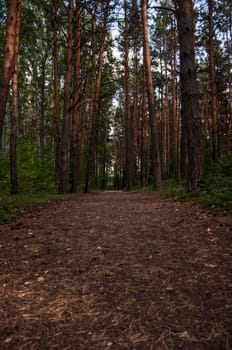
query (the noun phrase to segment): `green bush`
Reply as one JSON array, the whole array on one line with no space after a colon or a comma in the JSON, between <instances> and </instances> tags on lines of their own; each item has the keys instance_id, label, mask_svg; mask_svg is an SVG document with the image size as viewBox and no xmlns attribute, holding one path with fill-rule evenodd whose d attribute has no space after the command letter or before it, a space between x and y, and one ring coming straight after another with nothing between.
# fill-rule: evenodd
<instances>
[{"instance_id":1,"label":"green bush","mask_svg":"<svg viewBox=\"0 0 232 350\"><path fill-rule=\"evenodd\" d=\"M51 156L47 152L39 156L36 147L29 142L23 139L19 139L18 143L17 152L17 159L19 191L28 193L29 192L47 191L45 192L56 191L55 178L54 163ZM0 161L0 192L9 192L10 188L10 176L9 155L10 154L6 153L1 156Z\"/></svg>"},{"instance_id":2,"label":"green bush","mask_svg":"<svg viewBox=\"0 0 232 350\"><path fill-rule=\"evenodd\" d=\"M26 192L37 191L55 191L54 170L54 166L52 161L48 154L38 155L37 150L32 144L24 140L20 140L18 147L18 174L20 191Z\"/></svg>"},{"instance_id":3,"label":"green bush","mask_svg":"<svg viewBox=\"0 0 232 350\"><path fill-rule=\"evenodd\" d=\"M232 156L226 156L221 159L219 163L212 165L211 168L206 176L205 183L205 187L204 192L209 196L211 196L214 201L216 201L222 205L228 207L226 206L232 207Z\"/></svg>"},{"instance_id":4,"label":"green bush","mask_svg":"<svg viewBox=\"0 0 232 350\"><path fill-rule=\"evenodd\" d=\"M9 159L7 155L3 154L0 158L0 192L8 192L9 190L10 175L9 168Z\"/></svg>"}]
</instances>

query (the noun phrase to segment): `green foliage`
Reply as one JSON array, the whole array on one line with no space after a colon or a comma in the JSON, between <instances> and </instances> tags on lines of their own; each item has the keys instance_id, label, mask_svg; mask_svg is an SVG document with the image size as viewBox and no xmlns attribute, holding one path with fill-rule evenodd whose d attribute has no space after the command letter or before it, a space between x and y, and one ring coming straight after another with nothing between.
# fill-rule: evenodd
<instances>
[{"instance_id":1,"label":"green foliage","mask_svg":"<svg viewBox=\"0 0 232 350\"><path fill-rule=\"evenodd\" d=\"M30 143L24 140L20 140L18 147L18 173L20 190L25 192L42 191L55 191L54 176L54 166L48 154L38 156L36 147Z\"/></svg>"},{"instance_id":2,"label":"green foliage","mask_svg":"<svg viewBox=\"0 0 232 350\"><path fill-rule=\"evenodd\" d=\"M7 155L4 154L0 156L0 191L3 192L3 191L6 192L9 190L9 184L10 180L9 169L9 159Z\"/></svg>"},{"instance_id":3,"label":"green foliage","mask_svg":"<svg viewBox=\"0 0 232 350\"><path fill-rule=\"evenodd\" d=\"M200 191L206 198L209 198L212 205L226 207L224 208L232 209L232 156L227 156L222 158L220 162L212 165L210 170L206 175L206 179L204 185Z\"/></svg>"},{"instance_id":4,"label":"green foliage","mask_svg":"<svg viewBox=\"0 0 232 350\"><path fill-rule=\"evenodd\" d=\"M25 213L26 210L32 205L44 202L47 202L51 200L55 200L69 198L73 197L75 195L60 195L52 193L42 192L38 193L27 193L15 195L0 194L0 223L8 222L14 220L19 216Z\"/></svg>"},{"instance_id":5,"label":"green foliage","mask_svg":"<svg viewBox=\"0 0 232 350\"><path fill-rule=\"evenodd\" d=\"M5 222L13 220L26 211L29 205L54 199L67 198L71 196L71 195L62 196L55 193L56 191L56 185L54 179L54 169L53 158L48 151L41 155L38 154L37 147L27 140L21 137L18 141L17 157L18 169L18 180L20 193L17 195L10 195L9 157L8 152L3 154L0 159L0 222Z\"/></svg>"},{"instance_id":6,"label":"green foliage","mask_svg":"<svg viewBox=\"0 0 232 350\"><path fill-rule=\"evenodd\" d=\"M38 191L49 191L47 192L55 191L54 172L54 165L52 160L48 153L40 156L38 155L36 147L29 142L24 140L25 139L20 139L18 143L17 156L18 172L18 176L19 188L20 192L24 192L28 193ZM0 193L5 193L9 192L10 175L9 174L9 158L8 154L4 154L0 160Z\"/></svg>"},{"instance_id":7,"label":"green foliage","mask_svg":"<svg viewBox=\"0 0 232 350\"><path fill-rule=\"evenodd\" d=\"M216 164L209 162L206 165L206 171L205 182L201 184L200 188L198 190L188 193L187 193L184 185L180 182L173 180L168 180L163 183L163 193L166 195L170 195L179 200L183 200L183 199L195 201L206 207L215 209L218 208L220 209L223 208L227 210L232 210L232 156L227 156L222 158L220 162Z\"/></svg>"},{"instance_id":8,"label":"green foliage","mask_svg":"<svg viewBox=\"0 0 232 350\"><path fill-rule=\"evenodd\" d=\"M188 196L188 195L186 191L186 187L185 187L183 182L176 180L172 179L168 179L168 180L163 181L163 187L162 194L173 197L177 200L182 200L187 198Z\"/></svg>"}]
</instances>

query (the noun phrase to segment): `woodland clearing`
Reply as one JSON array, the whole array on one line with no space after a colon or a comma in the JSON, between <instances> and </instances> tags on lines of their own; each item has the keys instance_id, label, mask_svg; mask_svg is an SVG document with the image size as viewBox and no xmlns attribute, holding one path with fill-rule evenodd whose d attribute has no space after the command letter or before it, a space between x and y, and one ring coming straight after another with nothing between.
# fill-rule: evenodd
<instances>
[{"instance_id":1,"label":"woodland clearing","mask_svg":"<svg viewBox=\"0 0 232 350\"><path fill-rule=\"evenodd\" d=\"M0 349L19 350L117 349L192 350L232 350L232 218L225 212L209 212L190 202L175 201L161 195L122 192L118 191L90 194L65 200L55 201L35 206L23 216L13 222L0 225Z\"/></svg>"}]
</instances>

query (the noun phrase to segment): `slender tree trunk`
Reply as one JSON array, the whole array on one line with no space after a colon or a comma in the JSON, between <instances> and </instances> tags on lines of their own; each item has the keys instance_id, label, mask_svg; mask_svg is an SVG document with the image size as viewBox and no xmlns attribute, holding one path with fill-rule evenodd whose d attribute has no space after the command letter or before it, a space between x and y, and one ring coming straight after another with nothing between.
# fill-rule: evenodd
<instances>
[{"instance_id":1,"label":"slender tree trunk","mask_svg":"<svg viewBox=\"0 0 232 350\"><path fill-rule=\"evenodd\" d=\"M115 126L114 133L114 175L114 187L117 191L118 190L121 188L121 169L123 168L122 153L120 138L120 132L118 128L116 127Z\"/></svg>"},{"instance_id":2,"label":"slender tree trunk","mask_svg":"<svg viewBox=\"0 0 232 350\"><path fill-rule=\"evenodd\" d=\"M44 57L42 64L41 83L41 92L40 111L40 115L39 130L40 128L39 137L39 154L42 155L43 155L45 148L45 89L46 69L46 65L47 57Z\"/></svg>"},{"instance_id":3,"label":"slender tree trunk","mask_svg":"<svg viewBox=\"0 0 232 350\"><path fill-rule=\"evenodd\" d=\"M230 11L229 20L229 34L227 31L227 44L230 49L229 48L228 57L228 70L227 75L228 73L229 89L229 122L228 129L227 148L227 152L231 154L232 154L232 87L231 68L230 70L231 64L230 64L232 57L232 48L230 45L230 44L232 40L232 11Z\"/></svg>"},{"instance_id":4,"label":"slender tree trunk","mask_svg":"<svg viewBox=\"0 0 232 350\"><path fill-rule=\"evenodd\" d=\"M232 81L230 71L228 72L229 90L229 113L228 111L229 116L228 116L229 118L227 134L227 138L226 142L227 146L227 153L232 153ZM230 67L229 63L228 66Z\"/></svg>"},{"instance_id":5,"label":"slender tree trunk","mask_svg":"<svg viewBox=\"0 0 232 350\"><path fill-rule=\"evenodd\" d=\"M132 142L131 143L131 181L133 186L136 186L137 182L137 162L138 140L138 123L139 125L138 116L138 64L138 58L137 45L135 45L134 50L134 81L133 102L133 110L131 114L132 118L131 123L131 134L132 132L131 138Z\"/></svg>"},{"instance_id":6,"label":"slender tree trunk","mask_svg":"<svg viewBox=\"0 0 232 350\"><path fill-rule=\"evenodd\" d=\"M124 101L124 123L125 153L124 158L125 162L124 169L124 178L126 189L129 190L131 189L131 170L130 147L130 142L131 140L130 136L131 132L130 127L130 110L129 87L129 54L128 19L128 7L127 0L124 0L124 20L125 24L124 35L124 72L125 76L124 85L125 96Z\"/></svg>"},{"instance_id":7,"label":"slender tree trunk","mask_svg":"<svg viewBox=\"0 0 232 350\"><path fill-rule=\"evenodd\" d=\"M58 189L60 193L68 193L68 153L69 137L70 115L71 111L70 110L71 105L70 100L71 77L72 73L72 34L73 26L72 28L73 12L73 0L69 0L68 19L68 28L67 55L67 64L65 76L64 89L64 108L63 123L61 144L60 155L59 180Z\"/></svg>"},{"instance_id":8,"label":"slender tree trunk","mask_svg":"<svg viewBox=\"0 0 232 350\"><path fill-rule=\"evenodd\" d=\"M173 151L173 168L174 176L175 178L179 178L180 173L179 168L179 124L178 103L178 88L177 83L176 62L176 54L177 50L176 39L176 28L174 25L173 32L173 43L172 52L171 69L172 83L171 81L172 99L172 105L173 127L173 141L172 145Z\"/></svg>"},{"instance_id":9,"label":"slender tree trunk","mask_svg":"<svg viewBox=\"0 0 232 350\"><path fill-rule=\"evenodd\" d=\"M167 39L168 38L164 37L164 42L163 46L164 48L162 56L163 56L164 62L164 79L165 83L164 90L164 95L162 100L163 102L162 110L163 124L163 135L162 140L163 144L162 151L162 174L164 179L168 178L168 174L169 156L170 148L169 143L170 145L169 132L169 96L168 85L167 58L167 53L166 55L167 47Z\"/></svg>"},{"instance_id":10,"label":"slender tree trunk","mask_svg":"<svg viewBox=\"0 0 232 350\"><path fill-rule=\"evenodd\" d=\"M95 151L96 127L94 119L94 102L96 78L95 79L96 74L95 73L96 69L95 56L96 45L95 40L96 20L96 16L97 10L99 4L95 1L91 22L91 49L90 60L91 70L88 76L87 86L87 91L91 90L90 91L89 114L87 137L86 161L85 187L85 193L90 192L91 188L92 173L94 168ZM88 105L86 97L85 100L86 107Z\"/></svg>"},{"instance_id":11,"label":"slender tree trunk","mask_svg":"<svg viewBox=\"0 0 232 350\"><path fill-rule=\"evenodd\" d=\"M55 177L57 181L58 179L59 169L60 147L60 118L59 97L59 83L58 62L58 55L57 34L57 13L58 9L57 0L53 0L54 15L53 28L53 61L54 83L54 114L55 114L54 118L55 122L54 124L55 146Z\"/></svg>"},{"instance_id":12,"label":"slender tree trunk","mask_svg":"<svg viewBox=\"0 0 232 350\"><path fill-rule=\"evenodd\" d=\"M10 80L12 76L13 70L13 63L15 51L15 45L16 33L15 35L17 16L17 8L18 0L7 0L7 7L8 9L7 14L6 33L5 40L5 44L3 60L3 68L0 74L0 152L2 148L3 125L6 112L6 108L8 97Z\"/></svg>"},{"instance_id":13,"label":"slender tree trunk","mask_svg":"<svg viewBox=\"0 0 232 350\"><path fill-rule=\"evenodd\" d=\"M102 165L101 184L101 190L105 190L107 187L108 176L107 165L107 141L109 138L109 133L108 131L110 127L109 124L109 111L108 107L103 116L104 120L103 123L103 127L101 139L103 143L103 150Z\"/></svg>"},{"instance_id":14,"label":"slender tree trunk","mask_svg":"<svg viewBox=\"0 0 232 350\"><path fill-rule=\"evenodd\" d=\"M154 92L152 75L150 54L149 39L147 20L147 0L141 0L142 20L143 38L144 60L146 76L146 81L148 101L149 116L151 133L151 147L152 165L153 181L153 185L155 190L160 191L162 187L161 176L161 168L159 148L158 133L158 129L156 116L155 109Z\"/></svg>"},{"instance_id":15,"label":"slender tree trunk","mask_svg":"<svg viewBox=\"0 0 232 350\"><path fill-rule=\"evenodd\" d=\"M93 172L95 153L94 155L93 151L91 155L91 147L94 148L95 138L94 130L97 128L94 125L94 112L93 114L94 107L95 83L96 78L95 77L96 66L95 59L95 49L96 51L95 44L96 16L98 5L95 1L93 13L91 21L91 47L90 62L91 70L88 76L87 85L87 91L91 90L90 91L89 114L87 137L87 141L86 168L85 189L85 193L90 191L92 172ZM85 101L86 106L88 105L86 96Z\"/></svg>"},{"instance_id":16,"label":"slender tree trunk","mask_svg":"<svg viewBox=\"0 0 232 350\"><path fill-rule=\"evenodd\" d=\"M196 189L203 176L203 137L202 126L198 104L198 93L195 62L195 49L194 26L194 13L192 0L176 0L176 9L178 30L180 47L180 74L181 96L181 109L182 135L183 139L186 144L187 166L187 186L189 191ZM183 158L182 161L186 162Z\"/></svg>"},{"instance_id":17,"label":"slender tree trunk","mask_svg":"<svg viewBox=\"0 0 232 350\"><path fill-rule=\"evenodd\" d=\"M72 187L72 192L77 192L78 188L78 173L80 161L80 150L78 149L80 140L79 136L80 118L80 108L79 104L80 100L80 56L81 34L80 21L81 19L80 15L81 11L81 7L80 0L76 0L76 18L75 43L76 41L75 50L75 58L74 67L75 79L74 84L73 105L72 132L72 138L71 157L72 157L71 161Z\"/></svg>"},{"instance_id":18,"label":"slender tree trunk","mask_svg":"<svg viewBox=\"0 0 232 350\"><path fill-rule=\"evenodd\" d=\"M104 13L103 26L101 38L100 49L98 64L98 70L97 74L96 85L93 98L93 106L91 119L92 123L90 133L90 137L88 146L87 163L86 176L85 193L90 192L91 188L91 180L93 172L94 161L95 155L96 139L96 135L97 119L99 108L99 100L101 88L102 78L102 73L104 54L106 34L107 34L107 26L109 11L109 0L105 2Z\"/></svg>"},{"instance_id":19,"label":"slender tree trunk","mask_svg":"<svg viewBox=\"0 0 232 350\"><path fill-rule=\"evenodd\" d=\"M212 114L212 137L213 155L213 159L216 163L217 162L219 158L219 148L218 127L218 110L217 87L216 80L215 65L215 61L214 54L215 56L214 43L214 34L213 11L213 0L208 0L208 4L209 30L209 76L211 96Z\"/></svg>"},{"instance_id":20,"label":"slender tree trunk","mask_svg":"<svg viewBox=\"0 0 232 350\"><path fill-rule=\"evenodd\" d=\"M147 107L146 109L147 103L146 89L145 82L145 69L143 69L143 77L142 92L142 96L141 117L141 147L140 151L141 165L141 170L140 168L141 174L140 173L141 179L141 187L144 187L146 183L146 176L147 156L147 144L146 140L147 136Z\"/></svg>"},{"instance_id":21,"label":"slender tree trunk","mask_svg":"<svg viewBox=\"0 0 232 350\"><path fill-rule=\"evenodd\" d=\"M17 7L17 15L15 35L16 35L15 42L15 46L14 63L12 81L12 104L11 124L10 147L10 175L11 189L11 193L14 194L18 193L18 185L17 162L17 135L19 122L18 107L18 64L19 42L20 27L21 11L21 0L18 0Z\"/></svg>"}]
</instances>

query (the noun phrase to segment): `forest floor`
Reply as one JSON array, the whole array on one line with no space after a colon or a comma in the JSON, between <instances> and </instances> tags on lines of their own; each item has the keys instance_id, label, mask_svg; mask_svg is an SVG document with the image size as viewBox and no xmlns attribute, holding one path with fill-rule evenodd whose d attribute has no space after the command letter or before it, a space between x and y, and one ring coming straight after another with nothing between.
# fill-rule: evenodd
<instances>
[{"instance_id":1,"label":"forest floor","mask_svg":"<svg viewBox=\"0 0 232 350\"><path fill-rule=\"evenodd\" d=\"M11 223L0 225L0 349L19 350L74 350L83 349L92 350L123 349L174 350L178 349L191 350L232 350L232 218L224 212L210 213L189 202L180 202L157 195L119 192L103 192L65 200L55 201L34 207L24 216Z\"/></svg>"}]
</instances>

